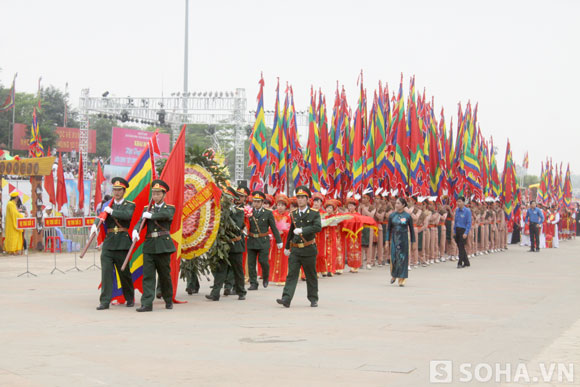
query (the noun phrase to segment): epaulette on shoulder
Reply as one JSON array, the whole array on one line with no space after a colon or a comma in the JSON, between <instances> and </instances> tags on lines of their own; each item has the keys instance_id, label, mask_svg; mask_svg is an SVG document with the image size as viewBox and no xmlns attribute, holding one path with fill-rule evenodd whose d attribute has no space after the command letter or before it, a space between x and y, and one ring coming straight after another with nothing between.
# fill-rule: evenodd
<instances>
[{"instance_id":1,"label":"epaulette on shoulder","mask_svg":"<svg viewBox=\"0 0 580 387\"><path fill-rule=\"evenodd\" d=\"M135 204L135 203L129 200L125 199L125 201L126 203Z\"/></svg>"},{"instance_id":2,"label":"epaulette on shoulder","mask_svg":"<svg viewBox=\"0 0 580 387\"><path fill-rule=\"evenodd\" d=\"M264 210L272 212L273 210L268 208L264 208Z\"/></svg>"},{"instance_id":3,"label":"epaulette on shoulder","mask_svg":"<svg viewBox=\"0 0 580 387\"><path fill-rule=\"evenodd\" d=\"M166 206L173 207L175 207L175 205L167 204L166 202Z\"/></svg>"},{"instance_id":4,"label":"epaulette on shoulder","mask_svg":"<svg viewBox=\"0 0 580 387\"><path fill-rule=\"evenodd\" d=\"M318 212L320 211L318 209L310 208L310 210Z\"/></svg>"}]
</instances>

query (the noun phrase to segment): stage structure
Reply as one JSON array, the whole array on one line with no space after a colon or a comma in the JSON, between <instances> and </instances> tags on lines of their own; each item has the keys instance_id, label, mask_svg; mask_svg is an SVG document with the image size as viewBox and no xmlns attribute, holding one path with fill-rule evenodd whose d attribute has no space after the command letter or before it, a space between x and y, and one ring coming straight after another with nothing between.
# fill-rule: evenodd
<instances>
[{"instance_id":1,"label":"stage structure","mask_svg":"<svg viewBox=\"0 0 580 387\"><path fill-rule=\"evenodd\" d=\"M168 97L119 97L109 96L108 92L103 93L101 97L91 97L89 89L82 89L79 105L80 132L79 137L79 152L82 152L85 171L88 160L89 131L91 115L101 114L107 117L130 123L156 125L170 125L175 141L183 124L210 124L233 125L235 129L234 145L235 153L235 181L244 180L245 158L245 142L249 137L247 127L253 125L255 120L254 113L247 110L247 102L245 89L238 88L234 91L196 92L173 93ZM308 111L298 111L296 115L298 127L306 127L308 123ZM274 111L266 111L265 118L267 125L272 126Z\"/></svg>"}]
</instances>

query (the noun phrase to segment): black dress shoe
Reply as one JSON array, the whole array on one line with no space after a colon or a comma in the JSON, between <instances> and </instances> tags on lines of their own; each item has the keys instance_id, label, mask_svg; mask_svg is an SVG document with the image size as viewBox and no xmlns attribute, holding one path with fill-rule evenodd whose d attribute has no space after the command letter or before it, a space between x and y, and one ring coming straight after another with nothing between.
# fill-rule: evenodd
<instances>
[{"instance_id":1,"label":"black dress shoe","mask_svg":"<svg viewBox=\"0 0 580 387\"><path fill-rule=\"evenodd\" d=\"M313 307L318 307L318 305L317 301L312 301L310 306Z\"/></svg>"},{"instance_id":2,"label":"black dress shoe","mask_svg":"<svg viewBox=\"0 0 580 387\"><path fill-rule=\"evenodd\" d=\"M161 299L162 298L162 294L161 293L157 293L156 296L157 299Z\"/></svg>"},{"instance_id":3,"label":"black dress shoe","mask_svg":"<svg viewBox=\"0 0 580 387\"><path fill-rule=\"evenodd\" d=\"M166 304L165 308L168 309L173 309L173 303L166 303Z\"/></svg>"},{"instance_id":4,"label":"black dress shoe","mask_svg":"<svg viewBox=\"0 0 580 387\"><path fill-rule=\"evenodd\" d=\"M461 269L465 266L460 265L457 265L457 269Z\"/></svg>"},{"instance_id":5,"label":"black dress shoe","mask_svg":"<svg viewBox=\"0 0 580 387\"><path fill-rule=\"evenodd\" d=\"M534 252L535 250L534 249L530 249L530 250L527 251L529 252Z\"/></svg>"},{"instance_id":6,"label":"black dress shoe","mask_svg":"<svg viewBox=\"0 0 580 387\"><path fill-rule=\"evenodd\" d=\"M251 291L254 290L258 290L258 285L252 285L247 289Z\"/></svg>"},{"instance_id":7,"label":"black dress shoe","mask_svg":"<svg viewBox=\"0 0 580 387\"><path fill-rule=\"evenodd\" d=\"M277 299L276 302L281 305L282 305L287 308L291 307L290 306L290 303L282 299Z\"/></svg>"},{"instance_id":8,"label":"black dress shoe","mask_svg":"<svg viewBox=\"0 0 580 387\"><path fill-rule=\"evenodd\" d=\"M534 251L536 252L540 252L540 249L538 248Z\"/></svg>"},{"instance_id":9,"label":"black dress shoe","mask_svg":"<svg viewBox=\"0 0 580 387\"><path fill-rule=\"evenodd\" d=\"M226 296L230 296L228 295L232 294L230 289L224 289L223 295Z\"/></svg>"},{"instance_id":10,"label":"black dress shoe","mask_svg":"<svg viewBox=\"0 0 580 387\"><path fill-rule=\"evenodd\" d=\"M101 304L95 309L98 310L102 310L109 309L109 304Z\"/></svg>"},{"instance_id":11,"label":"black dress shoe","mask_svg":"<svg viewBox=\"0 0 580 387\"><path fill-rule=\"evenodd\" d=\"M467 264L463 266L464 268L469 267L470 267L470 264Z\"/></svg>"},{"instance_id":12,"label":"black dress shoe","mask_svg":"<svg viewBox=\"0 0 580 387\"><path fill-rule=\"evenodd\" d=\"M143 305L136 309L137 312L148 312L152 311L152 306L145 306Z\"/></svg>"},{"instance_id":13,"label":"black dress shoe","mask_svg":"<svg viewBox=\"0 0 580 387\"><path fill-rule=\"evenodd\" d=\"M268 280L264 280L263 283L263 287L266 288L268 287L269 283L269 281Z\"/></svg>"},{"instance_id":14,"label":"black dress shoe","mask_svg":"<svg viewBox=\"0 0 580 387\"><path fill-rule=\"evenodd\" d=\"M190 295L194 294L193 293L193 290L189 288L186 288L186 292Z\"/></svg>"},{"instance_id":15,"label":"black dress shoe","mask_svg":"<svg viewBox=\"0 0 580 387\"><path fill-rule=\"evenodd\" d=\"M245 295L239 295L238 298L238 300L245 300L246 299Z\"/></svg>"},{"instance_id":16,"label":"black dress shoe","mask_svg":"<svg viewBox=\"0 0 580 387\"><path fill-rule=\"evenodd\" d=\"M219 301L219 297L215 297L211 295L205 295L205 298L212 301Z\"/></svg>"},{"instance_id":17,"label":"black dress shoe","mask_svg":"<svg viewBox=\"0 0 580 387\"><path fill-rule=\"evenodd\" d=\"M391 277L390 284L393 284L396 280L397 279L393 277L392 279Z\"/></svg>"},{"instance_id":18,"label":"black dress shoe","mask_svg":"<svg viewBox=\"0 0 580 387\"><path fill-rule=\"evenodd\" d=\"M127 301L126 306L127 307L134 307L135 303L134 304L134 300L130 300L132 301Z\"/></svg>"},{"instance_id":19,"label":"black dress shoe","mask_svg":"<svg viewBox=\"0 0 580 387\"><path fill-rule=\"evenodd\" d=\"M328 272L327 275L327 277L333 277L333 274L330 272Z\"/></svg>"}]
</instances>

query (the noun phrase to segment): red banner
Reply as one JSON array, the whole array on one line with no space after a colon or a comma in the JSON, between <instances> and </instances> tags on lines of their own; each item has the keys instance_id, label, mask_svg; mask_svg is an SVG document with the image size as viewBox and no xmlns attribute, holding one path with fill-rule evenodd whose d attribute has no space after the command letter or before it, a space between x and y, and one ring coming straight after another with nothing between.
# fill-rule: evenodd
<instances>
[{"instance_id":1,"label":"red banner","mask_svg":"<svg viewBox=\"0 0 580 387\"><path fill-rule=\"evenodd\" d=\"M32 229L36 228L36 218L20 218L18 219L17 220L17 228L20 229Z\"/></svg>"},{"instance_id":2,"label":"red banner","mask_svg":"<svg viewBox=\"0 0 580 387\"><path fill-rule=\"evenodd\" d=\"M93 225L95 223L96 217L85 217L84 220L84 225L85 227L89 227Z\"/></svg>"},{"instance_id":3,"label":"red banner","mask_svg":"<svg viewBox=\"0 0 580 387\"><path fill-rule=\"evenodd\" d=\"M79 217L80 218L66 218L65 221L66 228L75 228L84 227L84 219Z\"/></svg>"},{"instance_id":4,"label":"red banner","mask_svg":"<svg viewBox=\"0 0 580 387\"><path fill-rule=\"evenodd\" d=\"M190 214L196 211L209 200L212 198L217 198L218 201L221 196L221 192L217 186L213 182L207 185L200 191L183 205L183 218L187 218Z\"/></svg>"},{"instance_id":5,"label":"red banner","mask_svg":"<svg viewBox=\"0 0 580 387\"><path fill-rule=\"evenodd\" d=\"M57 145L56 147L58 151L64 152L79 151L79 136L80 130L77 128L73 128L57 127L56 132L59 137L57 141ZM89 130L89 153L96 153L96 130Z\"/></svg>"},{"instance_id":6,"label":"red banner","mask_svg":"<svg viewBox=\"0 0 580 387\"><path fill-rule=\"evenodd\" d=\"M30 131L27 130L27 125L19 123L14 123L13 140L13 149L18 150L27 150L30 148L28 147L29 141Z\"/></svg>"},{"instance_id":7,"label":"red banner","mask_svg":"<svg viewBox=\"0 0 580 387\"><path fill-rule=\"evenodd\" d=\"M59 151L64 152L79 151L79 128L73 128L57 127L56 130L58 137L56 148ZM28 147L30 135L30 131L27 125L18 123L14 123L13 139L14 149L19 150L28 150ZM89 153L96 153L96 130L89 130Z\"/></svg>"},{"instance_id":8,"label":"red banner","mask_svg":"<svg viewBox=\"0 0 580 387\"><path fill-rule=\"evenodd\" d=\"M58 227L62 227L63 225L63 218L61 217L47 217L45 218L44 219L44 226L45 228Z\"/></svg>"}]
</instances>

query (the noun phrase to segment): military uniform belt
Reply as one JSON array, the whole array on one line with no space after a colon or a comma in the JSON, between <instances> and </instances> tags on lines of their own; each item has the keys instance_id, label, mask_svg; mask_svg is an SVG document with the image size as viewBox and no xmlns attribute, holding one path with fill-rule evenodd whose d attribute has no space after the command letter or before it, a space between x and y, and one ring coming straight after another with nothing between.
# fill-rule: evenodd
<instances>
[{"instance_id":1,"label":"military uniform belt","mask_svg":"<svg viewBox=\"0 0 580 387\"><path fill-rule=\"evenodd\" d=\"M114 233L116 234L120 232L128 232L128 230L127 228L115 226L115 227L112 228L107 230L107 234Z\"/></svg>"},{"instance_id":2,"label":"military uniform belt","mask_svg":"<svg viewBox=\"0 0 580 387\"><path fill-rule=\"evenodd\" d=\"M291 242L291 244L290 244L292 248L303 248L312 245L316 243L315 239L301 243L295 243Z\"/></svg>"},{"instance_id":3,"label":"military uniform belt","mask_svg":"<svg viewBox=\"0 0 580 387\"><path fill-rule=\"evenodd\" d=\"M167 235L170 235L170 232L168 231L161 231L159 232L154 232L146 235L148 236L145 237L150 238L154 238Z\"/></svg>"},{"instance_id":4,"label":"military uniform belt","mask_svg":"<svg viewBox=\"0 0 580 387\"><path fill-rule=\"evenodd\" d=\"M268 233L262 233L256 234L250 233L249 236L255 238L265 237L269 235Z\"/></svg>"}]
</instances>

